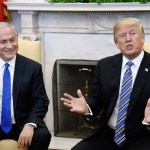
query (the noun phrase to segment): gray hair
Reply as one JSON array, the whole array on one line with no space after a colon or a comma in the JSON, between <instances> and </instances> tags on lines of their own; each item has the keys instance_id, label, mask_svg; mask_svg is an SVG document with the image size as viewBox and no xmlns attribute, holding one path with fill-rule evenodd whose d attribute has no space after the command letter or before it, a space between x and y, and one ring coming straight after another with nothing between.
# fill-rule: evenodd
<instances>
[{"instance_id":1,"label":"gray hair","mask_svg":"<svg viewBox=\"0 0 150 150\"><path fill-rule=\"evenodd\" d=\"M17 34L16 30L15 30L14 26L9 23L5 22L0 22L0 28L9 27L13 29L16 34Z\"/></svg>"}]
</instances>

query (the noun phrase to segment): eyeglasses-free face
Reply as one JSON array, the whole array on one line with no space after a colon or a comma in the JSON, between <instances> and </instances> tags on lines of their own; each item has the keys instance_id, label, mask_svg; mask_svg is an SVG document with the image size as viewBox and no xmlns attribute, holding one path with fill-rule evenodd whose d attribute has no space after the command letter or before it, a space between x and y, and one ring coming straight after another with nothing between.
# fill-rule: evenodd
<instances>
[{"instance_id":1,"label":"eyeglasses-free face","mask_svg":"<svg viewBox=\"0 0 150 150\"><path fill-rule=\"evenodd\" d=\"M116 44L117 46L120 50L124 56L131 60L138 56L141 52L143 49L144 41L145 41L143 33L139 25L140 24L133 24L127 25L129 24L125 24L121 26L116 32Z\"/></svg>"},{"instance_id":2,"label":"eyeglasses-free face","mask_svg":"<svg viewBox=\"0 0 150 150\"><path fill-rule=\"evenodd\" d=\"M16 33L12 28L8 27L2 27L4 28L0 28L0 58L4 60L6 62L11 60L16 54L18 50L18 37Z\"/></svg>"}]
</instances>

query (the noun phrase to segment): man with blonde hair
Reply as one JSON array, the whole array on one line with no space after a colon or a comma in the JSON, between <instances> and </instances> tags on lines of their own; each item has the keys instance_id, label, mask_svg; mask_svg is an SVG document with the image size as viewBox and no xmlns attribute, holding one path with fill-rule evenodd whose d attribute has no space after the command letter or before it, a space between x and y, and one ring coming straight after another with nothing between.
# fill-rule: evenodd
<instances>
[{"instance_id":1,"label":"man with blonde hair","mask_svg":"<svg viewBox=\"0 0 150 150\"><path fill-rule=\"evenodd\" d=\"M101 117L97 126L94 130L92 134L88 137L84 139L72 148L72 150L150 150L150 133L149 129L150 121L150 54L144 51L143 48L145 37L144 31L142 25L141 20L134 18L131 17L118 20L114 26L114 41L121 53L99 60L96 68L95 75L95 81L92 92L86 101L80 90L77 90L78 99L64 92L64 98L60 98L62 99L64 105L70 108L71 112L75 112L84 115L88 120L91 119L99 113L101 112Z\"/></svg>"}]
</instances>

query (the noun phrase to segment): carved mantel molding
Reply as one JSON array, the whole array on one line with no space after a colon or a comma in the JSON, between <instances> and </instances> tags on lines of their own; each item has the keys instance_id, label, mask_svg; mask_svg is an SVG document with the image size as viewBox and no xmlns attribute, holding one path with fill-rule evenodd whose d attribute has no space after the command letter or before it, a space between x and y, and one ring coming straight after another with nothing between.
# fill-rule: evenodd
<instances>
[{"instance_id":1,"label":"carved mantel molding","mask_svg":"<svg viewBox=\"0 0 150 150\"><path fill-rule=\"evenodd\" d=\"M8 9L13 10L20 10L43 11L55 11L59 12L64 11L70 11L81 12L92 11L96 12L105 11L109 12L110 11L130 11L150 11L150 3L137 3L139 2L131 3L104 3L100 4L94 3L57 3L39 2L35 2L26 0L25 2L25 0L21 2L16 1L12 2L5 2L6 6L7 4Z\"/></svg>"},{"instance_id":2,"label":"carved mantel molding","mask_svg":"<svg viewBox=\"0 0 150 150\"><path fill-rule=\"evenodd\" d=\"M63 32L69 32L92 33L112 33L112 27L117 19L123 16L132 16L140 18L145 21L144 22L145 31L148 33L150 32L150 24L149 20L150 20L149 16L150 10L150 3L104 3L100 4L94 3L49 3L42 0L9 0L9 2L5 2L9 10L13 10L17 11L21 16L21 32L19 35L20 37L25 38L32 40L36 40L40 39L40 32L48 31L53 32L61 32L63 28ZM60 21L53 21L57 18ZM83 19L86 23L82 24ZM79 22L79 26L77 22ZM69 22L66 24L64 23ZM73 25L76 24L76 26ZM144 18L143 17L144 14Z\"/></svg>"}]
</instances>

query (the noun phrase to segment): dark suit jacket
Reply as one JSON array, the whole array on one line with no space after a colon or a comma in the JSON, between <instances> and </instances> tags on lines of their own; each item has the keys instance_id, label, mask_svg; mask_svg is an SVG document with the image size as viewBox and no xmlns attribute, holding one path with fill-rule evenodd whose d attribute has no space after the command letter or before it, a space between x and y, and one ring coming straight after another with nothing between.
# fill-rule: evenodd
<instances>
[{"instance_id":1,"label":"dark suit jacket","mask_svg":"<svg viewBox=\"0 0 150 150\"><path fill-rule=\"evenodd\" d=\"M122 54L117 54L117 55L106 58L103 59L98 62L96 69L95 77L95 82L93 90L91 94L91 97L89 98L88 103L91 109L95 116L98 112L102 111L100 122L99 121L98 128L92 136L98 132L102 127L102 126L106 125L112 113L116 103L118 97L120 80L122 61ZM142 121L144 118L144 112L147 102L148 98L150 98L150 54L146 52L144 52L144 57L141 63L133 88L132 92L129 106L126 121L126 134L127 144L129 145L128 148L132 150L136 150L140 146L136 146L141 140L145 141L140 143L144 143L141 149L142 150L150 150L150 132L145 125L142 125ZM145 148L149 146L149 149Z\"/></svg>"},{"instance_id":2,"label":"dark suit jacket","mask_svg":"<svg viewBox=\"0 0 150 150\"><path fill-rule=\"evenodd\" d=\"M14 113L16 124L17 124L21 127L22 127L27 123L34 123L38 126L41 126L46 127L44 122L43 119L48 109L49 99L48 99L44 85L43 79L42 68L40 64L32 60L18 54L17 54L15 67L13 85L13 99L14 109Z\"/></svg>"}]
</instances>

